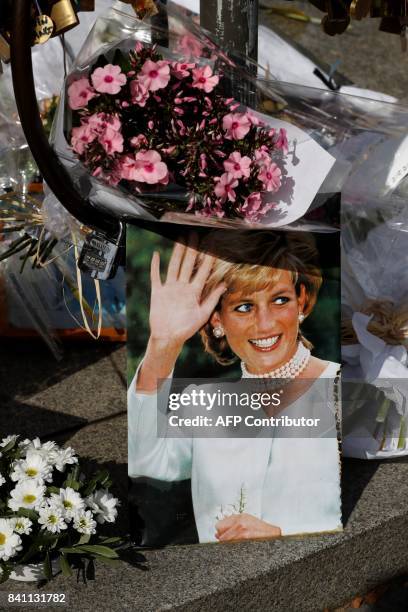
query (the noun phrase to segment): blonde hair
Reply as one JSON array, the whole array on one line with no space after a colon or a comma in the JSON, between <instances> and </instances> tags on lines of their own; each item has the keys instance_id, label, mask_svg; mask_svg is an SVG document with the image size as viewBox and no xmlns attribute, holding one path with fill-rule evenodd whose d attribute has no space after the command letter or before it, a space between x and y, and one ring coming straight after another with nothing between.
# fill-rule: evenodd
<instances>
[{"instance_id":1,"label":"blonde hair","mask_svg":"<svg viewBox=\"0 0 408 612\"><path fill-rule=\"evenodd\" d=\"M318 260L318 253L312 236L299 232L278 232L250 230L214 230L203 239L200 245L201 255L198 259L198 266L205 252L216 256L212 270L203 289L202 297L203 301L221 281L227 285L229 292L254 292L261 291L275 284L284 270L290 271L297 295L299 295L301 285L305 286L306 300L303 312L306 317L313 309L323 280ZM237 358L231 350L225 337L219 338L214 337L212 324L208 321L200 331L205 350L213 356L217 362L223 365L231 365ZM312 348L311 343L299 332L299 338L308 348ZM216 309L221 309L222 297Z\"/></svg>"}]
</instances>

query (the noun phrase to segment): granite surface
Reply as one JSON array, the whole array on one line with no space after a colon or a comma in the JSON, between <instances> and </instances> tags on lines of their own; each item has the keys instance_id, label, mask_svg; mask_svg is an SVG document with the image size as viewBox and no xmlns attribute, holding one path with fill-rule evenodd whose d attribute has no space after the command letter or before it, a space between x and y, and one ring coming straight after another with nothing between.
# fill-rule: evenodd
<instances>
[{"instance_id":1,"label":"granite surface","mask_svg":"<svg viewBox=\"0 0 408 612\"><path fill-rule=\"evenodd\" d=\"M114 344L91 342L66 346L63 360L57 362L46 346L39 341L2 341L0 347L0 403L2 411L7 414L7 419L0 419L0 436L15 431L27 436L52 436L62 430L73 431L87 423L126 412L125 379L126 348Z\"/></svg>"},{"instance_id":2,"label":"granite surface","mask_svg":"<svg viewBox=\"0 0 408 612\"><path fill-rule=\"evenodd\" d=\"M130 561L115 569L97 565L96 581L85 584L58 576L47 591L66 593L69 609L92 611L100 608L108 611L133 610L231 610L239 607L245 610L322 610L326 607L335 607L359 593L363 594L378 584L408 570L408 549L403 534L408 532L408 459L380 463L346 460L343 467L343 510L345 529L341 534L303 538L293 538L270 542L252 542L235 544L168 547L164 549L135 551ZM123 347L91 344L82 346L88 353L98 346L93 363L89 363L89 354L84 364L78 356L79 347L67 347L63 365L54 364L52 383L48 396L54 415L60 392L59 387L76 375L75 386L65 398L60 414L64 415L70 412L71 397L82 398L82 425L66 430L66 421L62 419L59 432L54 435L60 443L67 442L84 458L85 468L107 467L115 480L115 493L123 500L117 525L124 534L127 530L128 522L126 503L127 474L126 463L126 415L115 412L100 419L100 402L108 409L112 400L112 388L116 388L118 405L124 406L125 398ZM35 591L36 585L10 582L0 587L0 593ZM37 405L37 395L27 383L23 399L32 407ZM102 391L96 396L88 380L98 380ZM83 369L66 367L78 358ZM38 381L38 394L43 398L44 386ZM9 345L8 356L13 355L13 350ZM8 389L14 388L9 379Z\"/></svg>"}]
</instances>

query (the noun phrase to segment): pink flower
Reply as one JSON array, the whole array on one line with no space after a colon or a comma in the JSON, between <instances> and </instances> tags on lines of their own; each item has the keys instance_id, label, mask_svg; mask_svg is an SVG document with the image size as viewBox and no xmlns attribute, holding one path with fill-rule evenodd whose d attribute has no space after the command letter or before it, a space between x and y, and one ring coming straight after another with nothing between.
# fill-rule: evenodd
<instances>
[{"instance_id":1,"label":"pink flower","mask_svg":"<svg viewBox=\"0 0 408 612\"><path fill-rule=\"evenodd\" d=\"M194 63L187 63L173 62L172 67L174 76L179 79L187 78L190 74L190 70L196 66L196 64Z\"/></svg>"},{"instance_id":2,"label":"pink flower","mask_svg":"<svg viewBox=\"0 0 408 612\"><path fill-rule=\"evenodd\" d=\"M68 91L69 105L72 110L77 110L86 107L90 99L94 98L97 95L86 77L84 77L75 81L68 87Z\"/></svg>"},{"instance_id":3,"label":"pink flower","mask_svg":"<svg viewBox=\"0 0 408 612\"><path fill-rule=\"evenodd\" d=\"M252 124L253 125L259 127L264 127L266 124L261 120L252 112L249 109L247 112L247 115Z\"/></svg>"},{"instance_id":4,"label":"pink flower","mask_svg":"<svg viewBox=\"0 0 408 612\"><path fill-rule=\"evenodd\" d=\"M136 181L151 184L159 184L157 183L166 184L168 181L168 169L166 164L161 161L161 156L157 151L151 150L145 150L137 152L136 156L136 166L134 174Z\"/></svg>"},{"instance_id":5,"label":"pink flower","mask_svg":"<svg viewBox=\"0 0 408 612\"><path fill-rule=\"evenodd\" d=\"M286 154L288 150L288 145L287 134L286 129L282 128L280 128L279 133L279 135L274 143L277 148L282 149Z\"/></svg>"},{"instance_id":6,"label":"pink flower","mask_svg":"<svg viewBox=\"0 0 408 612\"><path fill-rule=\"evenodd\" d=\"M98 133L102 132L108 127L118 132L121 130L121 123L117 115L112 115L105 113L96 113L90 116L87 120L88 125L95 131Z\"/></svg>"},{"instance_id":7,"label":"pink flower","mask_svg":"<svg viewBox=\"0 0 408 612\"><path fill-rule=\"evenodd\" d=\"M207 218L217 216L215 217L221 218L225 216L225 212L222 207L222 203L218 200L213 203L209 198L203 208L194 212L198 216L205 217ZM188 210L190 209L185 209Z\"/></svg>"},{"instance_id":8,"label":"pink flower","mask_svg":"<svg viewBox=\"0 0 408 612\"><path fill-rule=\"evenodd\" d=\"M203 50L203 46L197 38L189 34L185 34L180 40L178 46L179 50L183 52L187 59L193 57L197 58L201 57Z\"/></svg>"},{"instance_id":9,"label":"pink flower","mask_svg":"<svg viewBox=\"0 0 408 612\"><path fill-rule=\"evenodd\" d=\"M123 137L121 133L109 127L108 126L100 136L98 140L105 150L108 155L113 155L117 152L119 153L123 152Z\"/></svg>"},{"instance_id":10,"label":"pink flower","mask_svg":"<svg viewBox=\"0 0 408 612\"><path fill-rule=\"evenodd\" d=\"M152 60L148 59L144 64L139 75L138 79L146 89L153 92L166 87L170 80L170 68L168 62L161 60L157 62L153 62Z\"/></svg>"},{"instance_id":11,"label":"pink flower","mask_svg":"<svg viewBox=\"0 0 408 612\"><path fill-rule=\"evenodd\" d=\"M270 154L268 153L266 148L261 147L261 148L255 150L255 159L259 166L260 167L264 166L265 165L269 165L270 161L271 161Z\"/></svg>"},{"instance_id":12,"label":"pink flower","mask_svg":"<svg viewBox=\"0 0 408 612\"><path fill-rule=\"evenodd\" d=\"M275 192L280 188L281 184L281 177L282 173L279 167L274 163L272 162L268 165L264 165L261 169L258 175L259 180L262 181L265 190L271 192Z\"/></svg>"},{"instance_id":13,"label":"pink flower","mask_svg":"<svg viewBox=\"0 0 408 612\"><path fill-rule=\"evenodd\" d=\"M108 65L96 69L91 76L92 82L96 91L113 95L118 93L126 82L126 76L121 71L120 66L111 64L106 64Z\"/></svg>"},{"instance_id":14,"label":"pink flower","mask_svg":"<svg viewBox=\"0 0 408 612\"><path fill-rule=\"evenodd\" d=\"M251 160L248 156L241 157L241 155L238 151L234 151L229 157L228 159L223 162L224 168L226 172L232 174L234 178L240 179L244 177L249 179L251 168Z\"/></svg>"},{"instance_id":15,"label":"pink flower","mask_svg":"<svg viewBox=\"0 0 408 612\"><path fill-rule=\"evenodd\" d=\"M261 193L255 191L246 198L244 203L241 208L241 211L244 215L245 220L249 222L257 222L269 211L277 205L273 203L267 203L263 204L262 199Z\"/></svg>"},{"instance_id":16,"label":"pink flower","mask_svg":"<svg viewBox=\"0 0 408 612\"><path fill-rule=\"evenodd\" d=\"M203 90L207 93L210 93L219 82L219 76L213 75L211 67L207 65L207 66L197 68L192 71L193 75L193 81L192 86L197 89Z\"/></svg>"},{"instance_id":17,"label":"pink flower","mask_svg":"<svg viewBox=\"0 0 408 612\"><path fill-rule=\"evenodd\" d=\"M80 155L84 153L87 146L90 143L96 138L96 135L89 125L85 124L80 126L73 128L71 134L71 144L74 151Z\"/></svg>"},{"instance_id":18,"label":"pink flower","mask_svg":"<svg viewBox=\"0 0 408 612\"><path fill-rule=\"evenodd\" d=\"M220 177L216 177L214 179L217 183L214 189L215 194L220 200L223 204L227 199L233 203L236 199L236 194L234 188L238 186L239 182L235 179L233 175L229 173L225 173Z\"/></svg>"},{"instance_id":19,"label":"pink flower","mask_svg":"<svg viewBox=\"0 0 408 612\"><path fill-rule=\"evenodd\" d=\"M132 138L131 138L130 142L131 146L136 147L146 146L148 143L147 139L144 134L140 134L136 136Z\"/></svg>"},{"instance_id":20,"label":"pink flower","mask_svg":"<svg viewBox=\"0 0 408 612\"><path fill-rule=\"evenodd\" d=\"M144 107L149 97L149 92L145 85L137 79L131 81L130 88L132 98L132 102L140 107Z\"/></svg>"},{"instance_id":21,"label":"pink flower","mask_svg":"<svg viewBox=\"0 0 408 612\"><path fill-rule=\"evenodd\" d=\"M120 173L121 178L127 180L131 181L136 180L135 175L136 165L136 161L134 157L130 156L125 156L121 158L119 163Z\"/></svg>"},{"instance_id":22,"label":"pink flower","mask_svg":"<svg viewBox=\"0 0 408 612\"><path fill-rule=\"evenodd\" d=\"M223 117L223 129L225 130L227 139L241 140L249 131L251 127L251 122L246 113L229 113Z\"/></svg>"}]
</instances>

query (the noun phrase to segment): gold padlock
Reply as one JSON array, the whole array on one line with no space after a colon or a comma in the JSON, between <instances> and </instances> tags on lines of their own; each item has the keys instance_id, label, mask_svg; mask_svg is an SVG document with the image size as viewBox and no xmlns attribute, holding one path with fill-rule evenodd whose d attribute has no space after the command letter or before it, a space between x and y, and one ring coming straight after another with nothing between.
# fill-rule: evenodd
<instances>
[{"instance_id":1,"label":"gold padlock","mask_svg":"<svg viewBox=\"0 0 408 612\"><path fill-rule=\"evenodd\" d=\"M55 25L54 35L59 35L69 30L79 24L79 20L75 11L73 8L70 0L58 0L50 3L50 16Z\"/></svg>"}]
</instances>

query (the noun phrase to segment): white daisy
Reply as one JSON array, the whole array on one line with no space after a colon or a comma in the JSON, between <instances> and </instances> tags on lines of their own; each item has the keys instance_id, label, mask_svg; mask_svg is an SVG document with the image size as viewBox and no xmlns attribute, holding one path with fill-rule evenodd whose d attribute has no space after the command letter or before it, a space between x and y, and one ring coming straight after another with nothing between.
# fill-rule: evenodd
<instances>
[{"instance_id":1,"label":"white daisy","mask_svg":"<svg viewBox=\"0 0 408 612\"><path fill-rule=\"evenodd\" d=\"M59 533L68 527L64 520L62 513L62 509L57 507L48 505L40 508L39 512L39 516L38 523L42 525L42 528L52 533Z\"/></svg>"},{"instance_id":2,"label":"white daisy","mask_svg":"<svg viewBox=\"0 0 408 612\"><path fill-rule=\"evenodd\" d=\"M84 499L80 495L80 494L73 489L69 487L65 489L60 488L60 494L51 494L51 505L62 508L64 518L70 520L74 518L84 509L85 505Z\"/></svg>"},{"instance_id":3,"label":"white daisy","mask_svg":"<svg viewBox=\"0 0 408 612\"><path fill-rule=\"evenodd\" d=\"M52 461L58 471L63 472L67 464L71 465L75 463L78 463L78 459L75 455L75 451L70 447L62 448L54 451L52 455Z\"/></svg>"},{"instance_id":4,"label":"white daisy","mask_svg":"<svg viewBox=\"0 0 408 612\"><path fill-rule=\"evenodd\" d=\"M96 533L96 527L97 523L93 518L92 512L89 510L80 512L75 518L74 521L74 527L79 533L87 535L91 535Z\"/></svg>"},{"instance_id":5,"label":"white daisy","mask_svg":"<svg viewBox=\"0 0 408 612\"><path fill-rule=\"evenodd\" d=\"M23 517L14 517L10 519L12 524L14 532L15 532L21 535L29 535L32 530L32 522L29 518Z\"/></svg>"},{"instance_id":6,"label":"white daisy","mask_svg":"<svg viewBox=\"0 0 408 612\"><path fill-rule=\"evenodd\" d=\"M43 500L46 491L46 487L37 483L37 482L31 480L19 481L15 488L11 491L8 505L13 511L17 511L21 508L31 509L35 509L39 508Z\"/></svg>"},{"instance_id":7,"label":"white daisy","mask_svg":"<svg viewBox=\"0 0 408 612\"><path fill-rule=\"evenodd\" d=\"M105 489L101 489L96 491L86 499L87 504L93 512L98 523L113 522L117 519L117 505L119 505L119 500Z\"/></svg>"},{"instance_id":8,"label":"white daisy","mask_svg":"<svg viewBox=\"0 0 408 612\"><path fill-rule=\"evenodd\" d=\"M10 435L6 437L2 439L2 440L0 443L0 447L3 448L8 445L11 441L15 442L17 440L18 436L19 435Z\"/></svg>"},{"instance_id":9,"label":"white daisy","mask_svg":"<svg viewBox=\"0 0 408 612\"><path fill-rule=\"evenodd\" d=\"M52 478L52 468L44 457L36 451L30 450L26 453L26 458L18 460L13 463L13 470L10 476L13 481L17 481L32 480L44 485L44 481L51 482Z\"/></svg>"},{"instance_id":10,"label":"white daisy","mask_svg":"<svg viewBox=\"0 0 408 612\"><path fill-rule=\"evenodd\" d=\"M49 463L52 464L52 457L54 452L59 448L54 441L49 441L42 444L38 437L32 440L27 439L23 441L19 444L26 453L33 451L37 452L40 455Z\"/></svg>"},{"instance_id":11,"label":"white daisy","mask_svg":"<svg viewBox=\"0 0 408 612\"><path fill-rule=\"evenodd\" d=\"M6 481L6 480L0 473L0 486L2 486Z\"/></svg>"},{"instance_id":12,"label":"white daisy","mask_svg":"<svg viewBox=\"0 0 408 612\"><path fill-rule=\"evenodd\" d=\"M18 534L14 533L12 521L9 519L0 519L0 560L6 561L12 557L14 557L18 552L22 550L21 538Z\"/></svg>"}]
</instances>

